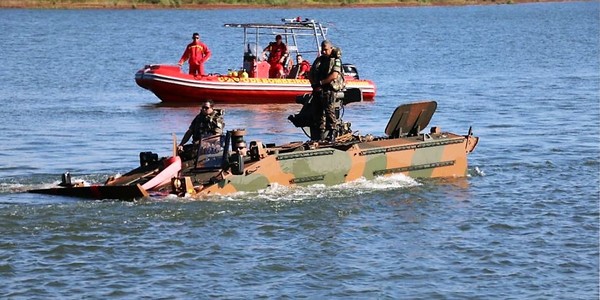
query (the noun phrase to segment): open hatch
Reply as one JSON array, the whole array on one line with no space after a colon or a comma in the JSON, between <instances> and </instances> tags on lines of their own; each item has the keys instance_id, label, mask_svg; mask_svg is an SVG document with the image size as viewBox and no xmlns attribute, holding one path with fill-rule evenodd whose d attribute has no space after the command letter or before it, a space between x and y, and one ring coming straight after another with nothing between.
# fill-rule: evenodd
<instances>
[{"instance_id":1,"label":"open hatch","mask_svg":"<svg viewBox=\"0 0 600 300\"><path fill-rule=\"evenodd\" d=\"M396 138L406 136L415 136L422 130L427 127L437 107L437 102L433 101L426 101L424 102L419 102L401 105L395 109L386 127L385 132L390 138Z\"/></svg>"}]
</instances>

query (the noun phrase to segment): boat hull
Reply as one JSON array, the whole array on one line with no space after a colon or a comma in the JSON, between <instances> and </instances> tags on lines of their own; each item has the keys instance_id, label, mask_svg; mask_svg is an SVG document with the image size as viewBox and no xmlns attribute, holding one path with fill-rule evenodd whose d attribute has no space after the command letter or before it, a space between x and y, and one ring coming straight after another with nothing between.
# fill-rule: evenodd
<instances>
[{"instance_id":1,"label":"boat hull","mask_svg":"<svg viewBox=\"0 0 600 300\"><path fill-rule=\"evenodd\" d=\"M243 78L219 75L195 76L182 73L180 67L175 65L149 65L135 73L135 81L139 86L152 92L163 102L168 103L192 104L199 103L207 99L211 99L219 103L254 104L281 103L296 103L296 97L312 91L309 81L305 79ZM347 88L356 88L361 89L364 101L373 101L376 94L376 88L373 82L369 80L358 80L352 79L347 81Z\"/></svg>"},{"instance_id":2,"label":"boat hull","mask_svg":"<svg viewBox=\"0 0 600 300\"><path fill-rule=\"evenodd\" d=\"M98 200L107 199L130 200L148 197L149 195L145 189L138 184L134 185L111 186L107 185L99 185L76 187L54 187L52 188L31 190L28 192L33 193L60 196L81 198Z\"/></svg>"}]
</instances>

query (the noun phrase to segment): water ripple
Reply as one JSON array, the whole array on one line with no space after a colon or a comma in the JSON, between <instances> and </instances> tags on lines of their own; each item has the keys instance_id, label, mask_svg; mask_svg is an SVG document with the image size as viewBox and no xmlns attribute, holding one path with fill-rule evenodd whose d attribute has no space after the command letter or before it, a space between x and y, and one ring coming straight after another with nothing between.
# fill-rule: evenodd
<instances>
[{"instance_id":1,"label":"water ripple","mask_svg":"<svg viewBox=\"0 0 600 300\"><path fill-rule=\"evenodd\" d=\"M250 10L168 11L0 10L0 28L4 29L0 121L0 250L0 299L152 298L177 299L212 298L241 299L256 298L451 299L598 299L600 187L600 120L598 108L598 12L600 8L595 1L462 7L380 8L329 10ZM154 95L134 85L133 73L144 64L155 62L174 63L189 38L189 20L201 18L206 41L214 52L206 68L217 71L240 64L235 48L242 34L222 27L223 20L271 22L273 15L303 15L331 22L330 36L345 52L344 60L358 65L363 78L374 79L379 89L375 103L353 103L344 109L344 119L362 133L381 135L392 110L402 103L433 98L439 105L430 125L465 135L470 125L482 141L469 157L469 177L457 180L415 180L401 176L363 180L332 187L316 186L293 188L274 186L259 192L212 197L205 199L153 198L135 202L87 201L23 193L28 189L55 185L65 170L84 182L103 182L107 176L135 168L140 150L169 155L172 132L180 138L199 107L161 105ZM249 139L280 143L308 139L285 119L299 108L295 105L221 105L226 111L227 128L247 128ZM147 21L171 19L169 27ZM41 77L38 66L43 65L51 75Z\"/></svg>"}]
</instances>

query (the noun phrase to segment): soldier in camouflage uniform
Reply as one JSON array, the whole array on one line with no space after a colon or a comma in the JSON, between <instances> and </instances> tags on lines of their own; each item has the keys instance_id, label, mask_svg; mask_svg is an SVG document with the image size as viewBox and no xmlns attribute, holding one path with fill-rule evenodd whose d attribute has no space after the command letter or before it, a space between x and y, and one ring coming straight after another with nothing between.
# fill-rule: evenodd
<instances>
[{"instance_id":1,"label":"soldier in camouflage uniform","mask_svg":"<svg viewBox=\"0 0 600 300\"><path fill-rule=\"evenodd\" d=\"M223 113L221 109L214 109L214 103L212 100L208 100L203 103L201 111L193 120L189 128L184 135L178 148L182 149L183 145L192 137L193 142L197 142L201 139L216 135L222 135L224 126Z\"/></svg>"},{"instance_id":2,"label":"soldier in camouflage uniform","mask_svg":"<svg viewBox=\"0 0 600 300\"><path fill-rule=\"evenodd\" d=\"M321 55L314 62L311 67L309 74L309 79L313 90L314 112L316 124L311 127L311 140L328 140L332 142L335 140L337 133L337 124L338 122L335 110L336 104L336 92L343 88L342 64L340 59L338 53L330 41L326 40L321 43ZM327 131L328 135L324 136Z\"/></svg>"}]
</instances>

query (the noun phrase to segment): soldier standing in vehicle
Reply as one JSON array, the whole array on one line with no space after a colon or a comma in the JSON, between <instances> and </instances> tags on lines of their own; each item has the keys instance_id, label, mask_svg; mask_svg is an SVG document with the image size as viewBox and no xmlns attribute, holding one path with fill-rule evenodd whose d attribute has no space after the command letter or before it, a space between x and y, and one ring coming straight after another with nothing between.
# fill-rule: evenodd
<instances>
[{"instance_id":1,"label":"soldier standing in vehicle","mask_svg":"<svg viewBox=\"0 0 600 300\"><path fill-rule=\"evenodd\" d=\"M321 55L314 62L311 67L309 74L309 80L313 89L312 94L314 103L315 123L311 128L311 140L327 140L331 142L335 141L337 134L337 118L335 110L336 104L336 92L343 89L343 85L342 64L338 50L334 49L333 45L330 41L326 40L321 43Z\"/></svg>"},{"instance_id":2,"label":"soldier standing in vehicle","mask_svg":"<svg viewBox=\"0 0 600 300\"><path fill-rule=\"evenodd\" d=\"M192 42L187 45L185 50L178 64L182 66L185 61L189 59L189 74L196 76L197 75L205 75L204 68L204 64L211 56L211 52L209 48L204 43L200 41L200 37L198 33L193 33Z\"/></svg>"},{"instance_id":3,"label":"soldier standing in vehicle","mask_svg":"<svg viewBox=\"0 0 600 300\"><path fill-rule=\"evenodd\" d=\"M181 152L183 150L183 146L192 136L192 141L195 143L203 139L222 135L224 126L223 113L221 109L214 109L214 103L211 99L204 101L200 112L194 119L183 137L181 142L178 147Z\"/></svg>"}]
</instances>

